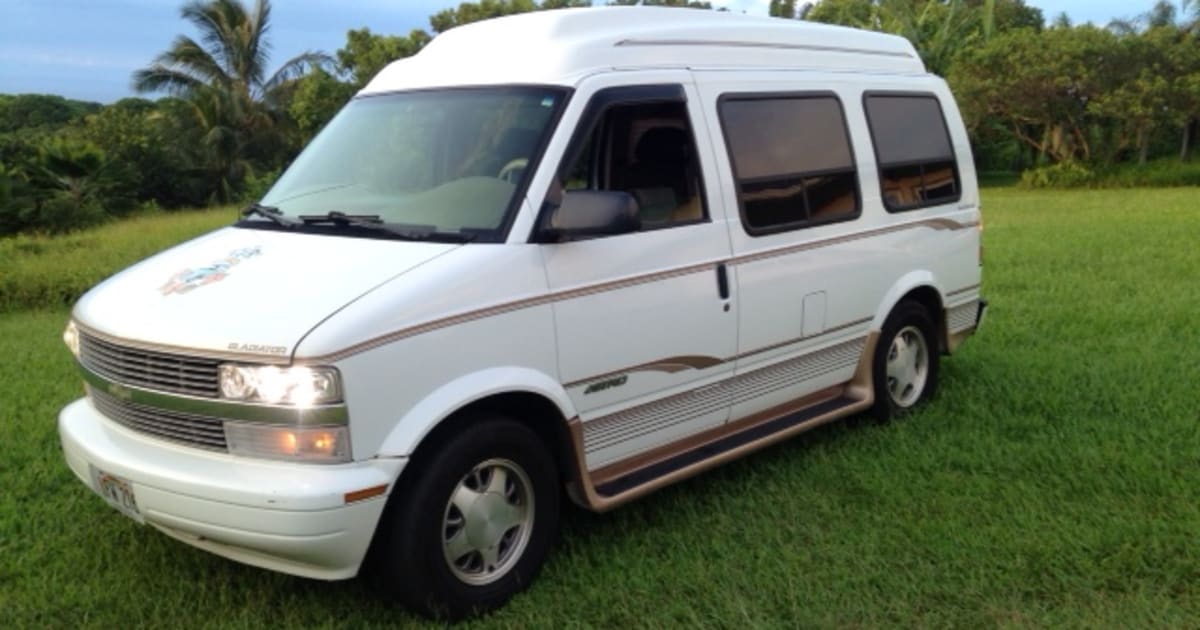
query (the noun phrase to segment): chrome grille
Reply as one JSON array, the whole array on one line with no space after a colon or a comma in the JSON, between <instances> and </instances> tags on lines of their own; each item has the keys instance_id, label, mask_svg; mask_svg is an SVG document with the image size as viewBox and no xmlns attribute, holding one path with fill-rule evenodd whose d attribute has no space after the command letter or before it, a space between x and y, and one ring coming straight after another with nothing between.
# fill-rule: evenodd
<instances>
[{"instance_id":1,"label":"chrome grille","mask_svg":"<svg viewBox=\"0 0 1200 630\"><path fill-rule=\"evenodd\" d=\"M110 381L154 391L168 392L216 399L219 395L218 366L221 361L132 348L111 343L80 331L80 360L85 367Z\"/></svg>"},{"instance_id":2,"label":"chrome grille","mask_svg":"<svg viewBox=\"0 0 1200 630\"><path fill-rule=\"evenodd\" d=\"M138 432L190 446L222 451L228 451L222 421L218 418L194 415L141 405L120 399L89 385L87 389L93 404L100 413L122 426Z\"/></svg>"}]
</instances>

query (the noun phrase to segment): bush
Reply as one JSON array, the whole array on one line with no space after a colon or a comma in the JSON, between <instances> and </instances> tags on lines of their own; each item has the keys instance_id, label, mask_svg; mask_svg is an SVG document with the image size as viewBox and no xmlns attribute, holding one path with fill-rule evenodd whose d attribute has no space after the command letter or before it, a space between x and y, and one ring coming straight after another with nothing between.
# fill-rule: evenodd
<instances>
[{"instance_id":1,"label":"bush","mask_svg":"<svg viewBox=\"0 0 1200 630\"><path fill-rule=\"evenodd\" d=\"M1034 189L1057 188L1077 188L1090 186L1095 180L1095 173L1084 165L1074 162L1061 162L1054 165L1027 170L1021 176L1019 184L1021 187Z\"/></svg>"},{"instance_id":2,"label":"bush","mask_svg":"<svg viewBox=\"0 0 1200 630\"><path fill-rule=\"evenodd\" d=\"M1159 187L1200 186L1200 161L1184 162L1171 158L1147 162L1145 165L1127 165L1109 170L1100 177L1097 183L1099 187L1113 188L1118 187Z\"/></svg>"},{"instance_id":3,"label":"bush","mask_svg":"<svg viewBox=\"0 0 1200 630\"><path fill-rule=\"evenodd\" d=\"M1026 188L1038 189L1059 188L1120 188L1200 186L1200 161L1182 162L1172 158L1147 162L1143 165L1129 164L1099 167L1067 162L1025 171L1021 176L1019 186Z\"/></svg>"}]
</instances>

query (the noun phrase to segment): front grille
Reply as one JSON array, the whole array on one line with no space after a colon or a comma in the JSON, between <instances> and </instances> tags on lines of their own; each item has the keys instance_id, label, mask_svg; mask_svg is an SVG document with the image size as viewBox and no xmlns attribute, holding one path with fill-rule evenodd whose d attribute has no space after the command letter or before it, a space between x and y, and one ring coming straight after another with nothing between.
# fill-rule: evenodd
<instances>
[{"instance_id":1,"label":"front grille","mask_svg":"<svg viewBox=\"0 0 1200 630\"><path fill-rule=\"evenodd\" d=\"M208 398L217 398L219 394L218 366L221 361L126 347L102 340L81 331L80 336L80 361L86 368L110 381L154 391L168 392Z\"/></svg>"},{"instance_id":2,"label":"front grille","mask_svg":"<svg viewBox=\"0 0 1200 630\"><path fill-rule=\"evenodd\" d=\"M228 451L222 421L218 418L188 414L129 402L113 396L97 388L88 386L88 392L93 404L100 413L117 423L132 430L159 438L191 446L213 450Z\"/></svg>"}]
</instances>

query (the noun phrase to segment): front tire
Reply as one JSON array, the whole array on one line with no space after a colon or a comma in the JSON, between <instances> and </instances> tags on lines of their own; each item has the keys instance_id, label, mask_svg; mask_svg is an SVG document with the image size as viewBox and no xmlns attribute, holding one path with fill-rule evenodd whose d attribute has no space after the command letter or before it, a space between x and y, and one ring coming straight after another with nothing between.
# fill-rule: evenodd
<instances>
[{"instance_id":1,"label":"front tire","mask_svg":"<svg viewBox=\"0 0 1200 630\"><path fill-rule=\"evenodd\" d=\"M495 609L529 585L546 558L558 527L560 494L555 461L538 435L525 425L505 417L488 415L464 419L458 432L421 453L401 476L409 479L389 503L380 534L384 542L377 560L386 588L410 608L427 615L452 621Z\"/></svg>"},{"instance_id":2,"label":"front tire","mask_svg":"<svg viewBox=\"0 0 1200 630\"><path fill-rule=\"evenodd\" d=\"M885 322L873 358L873 374L875 401L872 411L876 418L883 421L906 414L933 395L938 385L939 353L935 327L929 313L922 304L912 301L902 301L893 311Z\"/></svg>"}]
</instances>

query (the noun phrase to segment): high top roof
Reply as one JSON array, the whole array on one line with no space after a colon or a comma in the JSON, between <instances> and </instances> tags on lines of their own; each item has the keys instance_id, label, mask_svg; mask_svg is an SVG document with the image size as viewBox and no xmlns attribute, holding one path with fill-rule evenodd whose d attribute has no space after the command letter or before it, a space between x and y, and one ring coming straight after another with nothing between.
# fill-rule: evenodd
<instances>
[{"instance_id":1,"label":"high top roof","mask_svg":"<svg viewBox=\"0 0 1200 630\"><path fill-rule=\"evenodd\" d=\"M362 93L440 86L514 83L572 85L581 77L602 69L650 67L729 68L800 68L922 74L926 69L910 42L898 36L786 19L747 16L706 10L635 6L552 10L513 15L457 27L438 36L417 55L390 64L374 78Z\"/></svg>"}]
</instances>

